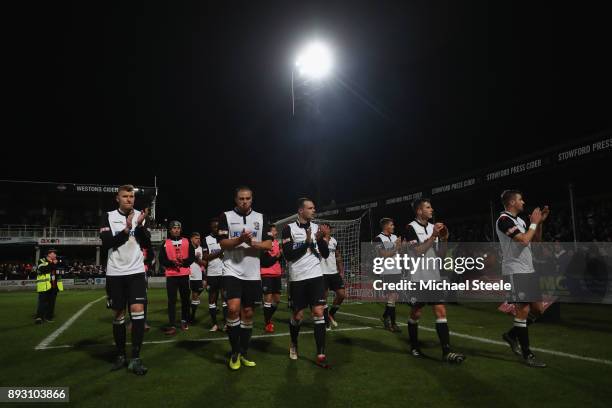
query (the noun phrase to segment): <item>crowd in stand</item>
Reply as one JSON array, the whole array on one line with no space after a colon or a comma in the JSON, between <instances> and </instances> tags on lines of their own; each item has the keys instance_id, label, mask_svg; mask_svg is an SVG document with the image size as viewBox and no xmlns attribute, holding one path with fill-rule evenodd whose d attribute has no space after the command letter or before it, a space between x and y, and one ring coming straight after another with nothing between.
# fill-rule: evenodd
<instances>
[{"instance_id":1,"label":"crowd in stand","mask_svg":"<svg viewBox=\"0 0 612 408\"><path fill-rule=\"evenodd\" d=\"M578 241L583 242L612 242L612 203L608 200L599 200L585 203L576 210L576 227L578 234ZM546 232L545 240L554 241L573 241L571 217L570 211L566 209L561 209L557 217L551 217L550 223Z\"/></svg>"},{"instance_id":2,"label":"crowd in stand","mask_svg":"<svg viewBox=\"0 0 612 408\"><path fill-rule=\"evenodd\" d=\"M71 279L69 278L84 279L100 277L105 276L105 269L103 265L96 265L91 261L74 261L64 265L60 264L59 271L64 278ZM0 264L0 280L21 280L36 279L36 271L34 265L27 263L9 262Z\"/></svg>"},{"instance_id":3,"label":"crowd in stand","mask_svg":"<svg viewBox=\"0 0 612 408\"><path fill-rule=\"evenodd\" d=\"M0 263L0 280L19 280L36 279L36 273L32 264L27 263L10 262L6 263Z\"/></svg>"},{"instance_id":4,"label":"crowd in stand","mask_svg":"<svg viewBox=\"0 0 612 408\"><path fill-rule=\"evenodd\" d=\"M599 200L582 203L575 210L576 222L576 228L579 242L612 242L612 203L608 200ZM491 242L493 236L490 215L482 215L471 219L459 219L446 222L451 232L451 241L460 242ZM553 206L550 217L544 227L543 242L574 242L573 234L571 212L569 208ZM528 217L527 213L522 215Z\"/></svg>"},{"instance_id":5,"label":"crowd in stand","mask_svg":"<svg viewBox=\"0 0 612 408\"><path fill-rule=\"evenodd\" d=\"M66 278L88 278L103 277L105 274L105 269L103 265L96 265L91 262L73 262L72 264L65 268L63 276Z\"/></svg>"}]
</instances>

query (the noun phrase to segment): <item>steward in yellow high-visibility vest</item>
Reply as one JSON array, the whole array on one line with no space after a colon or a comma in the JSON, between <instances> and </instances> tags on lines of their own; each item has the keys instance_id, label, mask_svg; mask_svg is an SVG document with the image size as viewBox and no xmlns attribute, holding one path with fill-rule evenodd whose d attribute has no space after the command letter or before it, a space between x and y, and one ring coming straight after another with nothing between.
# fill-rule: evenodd
<instances>
[{"instance_id":1,"label":"steward in yellow high-visibility vest","mask_svg":"<svg viewBox=\"0 0 612 408\"><path fill-rule=\"evenodd\" d=\"M49 249L45 258L41 258L38 262L37 269L37 281L38 303L35 323L40 325L43 321L53 322L54 311L57 294L59 291L63 291L63 284L61 278L56 269L57 263L57 255L55 249Z\"/></svg>"}]
</instances>

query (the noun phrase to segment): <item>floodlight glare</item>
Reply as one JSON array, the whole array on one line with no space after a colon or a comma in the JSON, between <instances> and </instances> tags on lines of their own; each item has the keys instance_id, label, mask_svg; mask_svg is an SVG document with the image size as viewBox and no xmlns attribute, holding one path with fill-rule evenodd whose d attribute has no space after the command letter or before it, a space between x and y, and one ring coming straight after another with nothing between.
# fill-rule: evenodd
<instances>
[{"instance_id":1,"label":"floodlight glare","mask_svg":"<svg viewBox=\"0 0 612 408\"><path fill-rule=\"evenodd\" d=\"M328 75L331 70L332 64L332 57L329 48L320 42L316 42L308 45L298 56L295 63L296 66L300 75L316 79L318 79Z\"/></svg>"}]
</instances>

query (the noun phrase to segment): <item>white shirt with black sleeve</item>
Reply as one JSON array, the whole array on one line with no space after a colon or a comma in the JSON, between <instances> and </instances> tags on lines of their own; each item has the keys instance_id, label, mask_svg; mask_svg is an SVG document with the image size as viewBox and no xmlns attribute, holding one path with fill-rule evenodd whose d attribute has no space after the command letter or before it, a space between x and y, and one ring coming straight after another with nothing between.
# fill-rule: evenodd
<instances>
[{"instance_id":1,"label":"white shirt with black sleeve","mask_svg":"<svg viewBox=\"0 0 612 408\"><path fill-rule=\"evenodd\" d=\"M527 228L526 224L522 218L513 216L509 211L503 211L498 218L496 225L496 231L500 243L502 254L502 275L509 276L507 275L530 273L535 272L530 242L526 247L513 239L517 234L526 232Z\"/></svg>"},{"instance_id":2,"label":"white shirt with black sleeve","mask_svg":"<svg viewBox=\"0 0 612 408\"><path fill-rule=\"evenodd\" d=\"M202 257L203 251L201 246L197 246L194 251L195 253L196 259L190 266L190 280L200 281L203 280L202 267L198 262L198 261L202 259Z\"/></svg>"},{"instance_id":3,"label":"white shirt with black sleeve","mask_svg":"<svg viewBox=\"0 0 612 408\"><path fill-rule=\"evenodd\" d=\"M268 235L269 229L269 225L264 219L263 214L251 210L248 214L242 214L235 209L224 213L220 220L219 227L219 235L230 238L236 238L240 236L244 230L252 232L252 241L263 242L272 238ZM260 250L254 248L245 243L243 243L233 248L224 251L223 266L223 276L232 276L244 280L261 280L260 269Z\"/></svg>"},{"instance_id":4,"label":"white shirt with black sleeve","mask_svg":"<svg viewBox=\"0 0 612 408\"><path fill-rule=\"evenodd\" d=\"M205 239L203 249L203 253L207 253L212 255L220 252L222 249L219 243L219 239L211 234L209 234ZM209 260L207 266L207 276L223 276L223 260L219 257Z\"/></svg>"},{"instance_id":5,"label":"white shirt with black sleeve","mask_svg":"<svg viewBox=\"0 0 612 408\"><path fill-rule=\"evenodd\" d=\"M438 243L438 238L436 238L433 244L423 255L423 262L414 271L410 271L411 275L411 280L415 282L432 280L437 281L441 280L440 273L439 262L436 260L437 256L435 248ZM416 220L407 225L405 233L405 239L407 242L409 247L413 247L423 243L432 236L434 227L433 223L422 224ZM412 256L419 256L421 255L412 254Z\"/></svg>"},{"instance_id":6,"label":"white shirt with black sleeve","mask_svg":"<svg viewBox=\"0 0 612 408\"><path fill-rule=\"evenodd\" d=\"M318 225L314 223L301 224L297 221L285 226L282 233L283 245L283 254L286 260L290 278L291 281L300 281L318 277L322 277L323 273L321 266L321 260L329 257L329 251L327 242L322 238L318 241L316 239L316 234L318 230ZM306 244L307 230L309 227L311 230L311 244Z\"/></svg>"},{"instance_id":7,"label":"white shirt with black sleeve","mask_svg":"<svg viewBox=\"0 0 612 408\"><path fill-rule=\"evenodd\" d=\"M321 264L322 270L324 275L331 275L339 273L337 266L336 257L337 241L334 237L330 237L328 243L329 257L321 259Z\"/></svg>"},{"instance_id":8,"label":"white shirt with black sleeve","mask_svg":"<svg viewBox=\"0 0 612 408\"><path fill-rule=\"evenodd\" d=\"M134 214L133 219L133 225L129 233L123 232L127 224L127 215L118 210L109 212L103 218L100 230L100 237L102 241L103 249L108 254L106 273L107 276L121 276L141 273L145 273L144 258L141 248L150 248L150 238L144 226L135 227L135 223L141 212L137 210L133 210Z\"/></svg>"},{"instance_id":9,"label":"white shirt with black sleeve","mask_svg":"<svg viewBox=\"0 0 612 408\"><path fill-rule=\"evenodd\" d=\"M396 247L395 247L398 237L394 234L386 235L382 232L374 238L373 241L378 249L386 251L394 251ZM395 268L389 268L388 270L386 267L383 273L385 275L394 275L401 274L401 269Z\"/></svg>"}]
</instances>

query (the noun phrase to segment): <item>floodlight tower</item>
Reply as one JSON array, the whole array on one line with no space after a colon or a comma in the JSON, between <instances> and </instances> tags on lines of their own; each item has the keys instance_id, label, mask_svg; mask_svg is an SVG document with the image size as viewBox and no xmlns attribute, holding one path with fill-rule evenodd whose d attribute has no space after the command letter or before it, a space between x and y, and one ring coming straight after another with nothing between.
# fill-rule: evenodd
<instances>
[{"instance_id":1,"label":"floodlight tower","mask_svg":"<svg viewBox=\"0 0 612 408\"><path fill-rule=\"evenodd\" d=\"M299 134L307 138L298 141L306 144L310 141L317 140L320 135L319 102L320 91L326 84L326 80L331 74L333 63L332 52L326 44L320 41L314 41L305 45L297 54L291 68L291 92L292 116L296 117L296 101L300 101L299 111L305 114L297 116L301 119L293 122ZM318 205L321 205L321 196L322 170L323 160L322 156L325 152L318 149L309 149L304 158L303 167L305 172L309 175L310 183L307 188L313 190L314 198Z\"/></svg>"}]
</instances>

